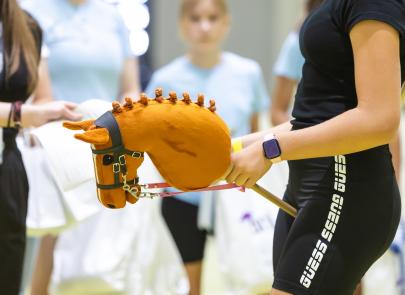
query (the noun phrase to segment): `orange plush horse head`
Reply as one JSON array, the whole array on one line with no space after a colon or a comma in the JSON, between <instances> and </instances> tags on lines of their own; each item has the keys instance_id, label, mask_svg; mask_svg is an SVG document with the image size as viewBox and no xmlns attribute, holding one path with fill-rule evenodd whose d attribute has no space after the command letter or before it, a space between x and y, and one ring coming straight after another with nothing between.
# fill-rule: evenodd
<instances>
[{"instance_id":1,"label":"orange plush horse head","mask_svg":"<svg viewBox=\"0 0 405 295\"><path fill-rule=\"evenodd\" d=\"M161 89L156 89L154 99L149 99L143 93L138 102L134 102L129 98L125 98L125 104L121 105L117 102L113 102L112 109L96 120L90 120L79 122L65 122L63 126L75 130L82 130L86 132L74 135L77 139L90 143L92 147L98 197L102 204L110 208L121 208L125 206L126 202L135 203L139 197L141 192L138 182L137 170L143 160L143 152L147 153L162 176L170 185L184 191L191 191L207 187L222 176L230 164L230 154L231 146L229 129L219 116L215 112L215 103L212 99L208 108L204 108L204 98L201 94L194 104L187 93L183 93L183 100L178 100L176 94L171 92L168 98L163 98Z\"/></svg>"}]
</instances>

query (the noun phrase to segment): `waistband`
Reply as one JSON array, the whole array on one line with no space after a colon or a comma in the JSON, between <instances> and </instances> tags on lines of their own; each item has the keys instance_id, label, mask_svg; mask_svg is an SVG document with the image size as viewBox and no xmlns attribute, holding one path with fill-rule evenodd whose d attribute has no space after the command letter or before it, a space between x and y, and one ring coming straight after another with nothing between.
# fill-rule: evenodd
<instances>
[{"instance_id":1,"label":"waistband","mask_svg":"<svg viewBox=\"0 0 405 295\"><path fill-rule=\"evenodd\" d=\"M379 146L350 154L343 155L352 162L353 162L365 165L377 164L375 163L370 163L366 161L369 160L375 159L375 161L380 161L380 160L384 161L387 159L391 160L391 155L388 144ZM292 163L304 163L302 164L309 163L323 163L325 164L329 162L334 160L334 155L329 157L311 158L307 159L297 160L291 160L287 162Z\"/></svg>"},{"instance_id":2,"label":"waistband","mask_svg":"<svg viewBox=\"0 0 405 295\"><path fill-rule=\"evenodd\" d=\"M347 172L352 180L362 180L375 181L384 178L394 176L391 154L388 145L383 145L374 148L342 156L346 167ZM290 172L290 178L297 180L302 180L321 181L329 173L333 173L335 167L336 161L335 157L327 157L297 160L288 161Z\"/></svg>"},{"instance_id":3,"label":"waistband","mask_svg":"<svg viewBox=\"0 0 405 295\"><path fill-rule=\"evenodd\" d=\"M328 157L288 161L289 167L289 179L287 187L287 191L288 201L295 206L301 207L305 205L306 201L311 199L328 200L335 190L335 186L344 183L347 191L348 188L360 192L372 186L385 187L388 183L391 187L394 180L395 182L395 175L389 150L388 144L356 153L344 155Z\"/></svg>"}]
</instances>

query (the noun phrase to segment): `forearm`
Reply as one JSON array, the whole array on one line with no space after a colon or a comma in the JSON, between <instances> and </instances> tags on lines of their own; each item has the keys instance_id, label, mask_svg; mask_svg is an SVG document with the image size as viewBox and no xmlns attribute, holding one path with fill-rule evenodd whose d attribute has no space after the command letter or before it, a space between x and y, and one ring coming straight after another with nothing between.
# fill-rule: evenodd
<instances>
[{"instance_id":1,"label":"forearm","mask_svg":"<svg viewBox=\"0 0 405 295\"><path fill-rule=\"evenodd\" d=\"M126 97L130 97L136 100L138 99L141 91L139 75L139 69L138 60L135 58L129 58L124 61L124 66L120 81L120 96L122 100Z\"/></svg>"},{"instance_id":2,"label":"forearm","mask_svg":"<svg viewBox=\"0 0 405 295\"><path fill-rule=\"evenodd\" d=\"M7 125L8 117L10 113L11 105L12 104L8 103L0 102L0 127L6 127Z\"/></svg>"},{"instance_id":3,"label":"forearm","mask_svg":"<svg viewBox=\"0 0 405 295\"><path fill-rule=\"evenodd\" d=\"M47 59L41 59L40 65L39 68L39 77L36 89L34 93L32 103L35 104L41 104L53 101L53 97L51 87L51 80L49 75Z\"/></svg>"},{"instance_id":4,"label":"forearm","mask_svg":"<svg viewBox=\"0 0 405 295\"><path fill-rule=\"evenodd\" d=\"M40 108L36 107L36 105L24 104L23 104L21 108L21 126L24 128L32 127L38 125L34 122L38 121L38 116L40 116L44 117L46 115L42 113Z\"/></svg>"},{"instance_id":5,"label":"forearm","mask_svg":"<svg viewBox=\"0 0 405 295\"><path fill-rule=\"evenodd\" d=\"M250 123L251 134L253 132L257 132L259 129L259 113L255 113L251 116Z\"/></svg>"},{"instance_id":6,"label":"forearm","mask_svg":"<svg viewBox=\"0 0 405 295\"><path fill-rule=\"evenodd\" d=\"M274 90L271 97L272 101L271 108L271 122L274 127L285 122L289 120L289 111L288 113L290 103L295 86L298 81L285 77L281 76L277 76L275 80Z\"/></svg>"},{"instance_id":7,"label":"forearm","mask_svg":"<svg viewBox=\"0 0 405 295\"><path fill-rule=\"evenodd\" d=\"M139 88L136 87L132 89L127 91L120 94L121 99L122 97L122 102L124 102L125 98L128 97L132 98L134 100L138 100L140 96L140 92Z\"/></svg>"},{"instance_id":8,"label":"forearm","mask_svg":"<svg viewBox=\"0 0 405 295\"><path fill-rule=\"evenodd\" d=\"M11 112L11 103L0 103L0 127L15 127L15 123L13 119L13 115ZM26 105L28 104L23 104L21 107L21 121L20 123L22 127L30 127L32 124L33 120L36 116L37 110L34 106ZM10 121L9 119L10 116Z\"/></svg>"},{"instance_id":9,"label":"forearm","mask_svg":"<svg viewBox=\"0 0 405 295\"><path fill-rule=\"evenodd\" d=\"M290 120L288 113L286 111L275 108L272 108L271 111L271 122L273 126L276 126Z\"/></svg>"},{"instance_id":10,"label":"forearm","mask_svg":"<svg viewBox=\"0 0 405 295\"><path fill-rule=\"evenodd\" d=\"M57 101L36 105L23 103L22 105L15 105L12 111L12 104L0 102L0 127L16 127L13 117L19 121L19 126L24 127L37 127L54 120L66 119L69 120L78 120L82 118L81 114L75 112L77 104L65 101ZM10 124L8 124L8 119L10 116Z\"/></svg>"},{"instance_id":11,"label":"forearm","mask_svg":"<svg viewBox=\"0 0 405 295\"><path fill-rule=\"evenodd\" d=\"M355 108L318 125L303 129L289 132L275 133L279 143L282 153L282 159L286 160L290 160L331 156L339 154L349 154L385 144L392 140L398 126L399 120L391 120L398 114L390 114L386 112L374 110L373 113L369 110L359 108Z\"/></svg>"},{"instance_id":12,"label":"forearm","mask_svg":"<svg viewBox=\"0 0 405 295\"><path fill-rule=\"evenodd\" d=\"M289 121L282 124L269 129L264 131L261 131L249 134L242 137L241 136L242 142L242 147L246 147L259 140L263 140L263 138L266 134L270 133L279 134L290 131L291 127L291 123Z\"/></svg>"}]
</instances>

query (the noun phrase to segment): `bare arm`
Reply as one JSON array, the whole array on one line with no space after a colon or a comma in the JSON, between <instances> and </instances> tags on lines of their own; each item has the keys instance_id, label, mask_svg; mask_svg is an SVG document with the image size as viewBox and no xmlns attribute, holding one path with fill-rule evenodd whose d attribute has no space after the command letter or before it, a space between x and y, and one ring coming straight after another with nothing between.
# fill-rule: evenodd
<instances>
[{"instance_id":1,"label":"bare arm","mask_svg":"<svg viewBox=\"0 0 405 295\"><path fill-rule=\"evenodd\" d=\"M251 132L257 132L259 128L259 113L254 113L251 117L250 122Z\"/></svg>"},{"instance_id":2,"label":"bare arm","mask_svg":"<svg viewBox=\"0 0 405 295\"><path fill-rule=\"evenodd\" d=\"M140 86L139 67L138 60L135 58L129 58L124 61L124 64L120 81L120 96L123 100L126 97L130 97L135 99L138 98L141 90Z\"/></svg>"},{"instance_id":3,"label":"bare arm","mask_svg":"<svg viewBox=\"0 0 405 295\"><path fill-rule=\"evenodd\" d=\"M3 127L7 126L7 122L9 113L10 111L11 105L10 103L6 103L0 102L0 127Z\"/></svg>"},{"instance_id":4,"label":"bare arm","mask_svg":"<svg viewBox=\"0 0 405 295\"><path fill-rule=\"evenodd\" d=\"M47 63L46 59L41 59L38 69L38 82L34 92L32 96L34 104L47 102L52 100L49 76L48 72ZM11 105L10 103L0 103L0 127L6 127L8 122L8 118L10 113ZM10 126L14 126L14 123L10 119Z\"/></svg>"},{"instance_id":5,"label":"bare arm","mask_svg":"<svg viewBox=\"0 0 405 295\"><path fill-rule=\"evenodd\" d=\"M271 97L272 101L271 108L270 113L271 111L271 122L274 127L285 122L289 120L289 115L288 110L292 95L295 87L298 81L287 78L288 77L277 76L275 80L275 84L273 92Z\"/></svg>"},{"instance_id":6,"label":"bare arm","mask_svg":"<svg viewBox=\"0 0 405 295\"><path fill-rule=\"evenodd\" d=\"M52 94L50 77L49 75L47 59L41 59L41 61L39 67L38 83L35 91L33 95L33 101L31 101L35 104L39 104L52 101L53 99Z\"/></svg>"},{"instance_id":7,"label":"bare arm","mask_svg":"<svg viewBox=\"0 0 405 295\"><path fill-rule=\"evenodd\" d=\"M21 122L22 127L37 127L52 120L63 119L76 120L81 119L82 115L74 112L77 104L63 101L53 101L49 73L46 59L41 59L38 69L39 72L38 77L38 82L32 97L33 97L32 104L23 104L21 108ZM11 103L0 102L0 127L14 127L15 125L12 119L8 123L8 119L10 115Z\"/></svg>"},{"instance_id":8,"label":"bare arm","mask_svg":"<svg viewBox=\"0 0 405 295\"><path fill-rule=\"evenodd\" d=\"M250 145L257 141L258 141L262 140L264 136L268 133L273 133L275 134L290 131L291 127L291 123L288 121L284 123L274 127L268 130L260 131L246 135L242 137L241 136L242 142L242 146L245 148Z\"/></svg>"},{"instance_id":9,"label":"bare arm","mask_svg":"<svg viewBox=\"0 0 405 295\"><path fill-rule=\"evenodd\" d=\"M356 152L385 144L391 141L398 129L400 118L400 83L399 35L397 31L387 24L375 21L363 21L355 26L350 34L353 50L355 66L355 78L358 101L357 107L316 126L286 133L277 134L282 152L282 158L290 160L345 154Z\"/></svg>"},{"instance_id":10,"label":"bare arm","mask_svg":"<svg viewBox=\"0 0 405 295\"><path fill-rule=\"evenodd\" d=\"M389 143L395 135L399 126L400 114L400 80L399 35L397 31L387 24L376 21L363 21L356 25L352 30L350 34L353 50L355 66L355 78L358 101L357 107L318 125L300 130L285 132L271 132L275 133L280 145L282 153L282 159L289 160L311 158L351 153ZM232 163L226 174L226 181L250 187L271 167L271 162L264 158L261 144L261 140L257 140L239 153L232 155Z\"/></svg>"},{"instance_id":11,"label":"bare arm","mask_svg":"<svg viewBox=\"0 0 405 295\"><path fill-rule=\"evenodd\" d=\"M26 127L37 127L42 125L50 121L55 120L65 119L72 120L77 120L81 119L82 115L74 112L77 105L73 103L62 101L52 101L54 102L43 103L38 105L32 104L23 104L21 108L21 126L25 128ZM15 127L13 119L11 118L9 126L8 125L8 118L10 113L11 107L11 103L0 102L0 127Z\"/></svg>"}]
</instances>

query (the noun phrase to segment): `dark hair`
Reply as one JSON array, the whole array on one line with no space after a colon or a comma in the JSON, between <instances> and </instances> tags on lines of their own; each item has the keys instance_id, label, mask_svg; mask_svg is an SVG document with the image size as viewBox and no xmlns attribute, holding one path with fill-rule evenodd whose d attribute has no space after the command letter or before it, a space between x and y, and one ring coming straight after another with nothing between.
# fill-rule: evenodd
<instances>
[{"instance_id":1,"label":"dark hair","mask_svg":"<svg viewBox=\"0 0 405 295\"><path fill-rule=\"evenodd\" d=\"M321 4L322 4L323 0L306 0L305 7L308 13L310 12Z\"/></svg>"},{"instance_id":2,"label":"dark hair","mask_svg":"<svg viewBox=\"0 0 405 295\"><path fill-rule=\"evenodd\" d=\"M180 12L180 17L183 17L185 14L190 12L201 0L183 0L181 1ZM225 0L212 0L224 14L227 14L228 12L228 8L227 1Z\"/></svg>"},{"instance_id":3,"label":"dark hair","mask_svg":"<svg viewBox=\"0 0 405 295\"><path fill-rule=\"evenodd\" d=\"M28 75L28 88L30 92L34 90L38 77L38 72L37 70L39 58L39 51L36 44L32 29L35 24L33 20L19 7L16 0L2 0L0 6L0 19L3 25L4 49L6 80L8 80L18 69L22 58L23 58L27 67Z\"/></svg>"}]
</instances>

